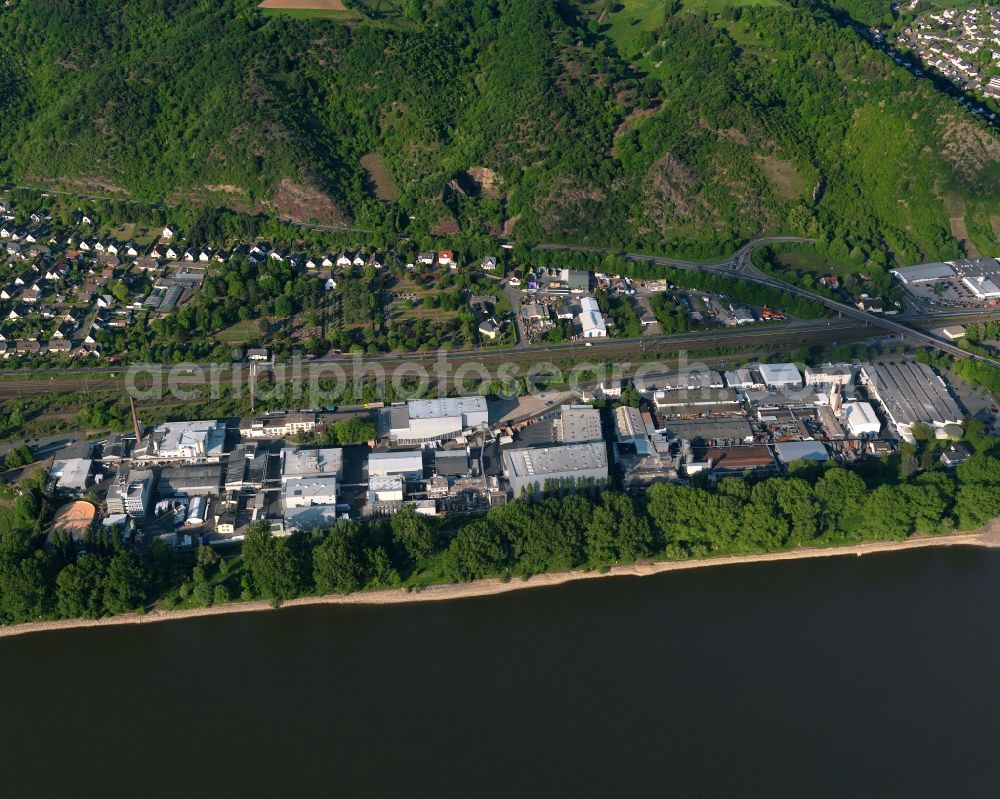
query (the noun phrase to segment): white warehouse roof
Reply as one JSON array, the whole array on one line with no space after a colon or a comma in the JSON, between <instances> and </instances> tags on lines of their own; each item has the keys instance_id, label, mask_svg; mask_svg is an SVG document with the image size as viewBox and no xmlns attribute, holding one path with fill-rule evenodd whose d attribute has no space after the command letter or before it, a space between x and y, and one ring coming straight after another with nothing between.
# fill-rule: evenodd
<instances>
[{"instance_id":1,"label":"white warehouse roof","mask_svg":"<svg viewBox=\"0 0 1000 799\"><path fill-rule=\"evenodd\" d=\"M369 455L368 460L369 479L375 476L389 476L399 474L420 474L423 470L423 459L421 450L408 450L406 451L396 451L374 452Z\"/></svg>"},{"instance_id":2,"label":"white warehouse roof","mask_svg":"<svg viewBox=\"0 0 1000 799\"><path fill-rule=\"evenodd\" d=\"M407 403L408 414L410 419L428 419L445 417L466 416L487 413L487 404L484 396L464 396L462 397L434 399L412 400ZM470 421L470 426L479 423Z\"/></svg>"},{"instance_id":3,"label":"white warehouse roof","mask_svg":"<svg viewBox=\"0 0 1000 799\"><path fill-rule=\"evenodd\" d=\"M853 435L878 434L881 429L881 424L871 404L866 402L848 402L843 407L847 425Z\"/></svg>"},{"instance_id":4,"label":"white warehouse roof","mask_svg":"<svg viewBox=\"0 0 1000 799\"><path fill-rule=\"evenodd\" d=\"M780 364L761 364L758 369L764 382L767 386L777 386L781 387L802 385L802 377L797 367L792 363L782 363Z\"/></svg>"}]
</instances>

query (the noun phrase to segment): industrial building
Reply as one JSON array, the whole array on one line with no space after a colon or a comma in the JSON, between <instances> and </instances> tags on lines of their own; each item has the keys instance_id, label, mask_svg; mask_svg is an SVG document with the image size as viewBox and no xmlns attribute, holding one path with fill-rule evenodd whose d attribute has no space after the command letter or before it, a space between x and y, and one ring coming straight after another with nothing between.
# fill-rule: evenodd
<instances>
[{"instance_id":1,"label":"industrial building","mask_svg":"<svg viewBox=\"0 0 1000 799\"><path fill-rule=\"evenodd\" d=\"M829 454L822 442L811 440L782 442L773 445L775 454L781 464L786 466L794 461L824 462L829 460Z\"/></svg>"},{"instance_id":2,"label":"industrial building","mask_svg":"<svg viewBox=\"0 0 1000 799\"><path fill-rule=\"evenodd\" d=\"M423 479L423 456L421 450L407 450L405 451L382 451L372 452L368 458L368 472L369 480L373 477L382 477L399 475L410 481Z\"/></svg>"},{"instance_id":3,"label":"industrial building","mask_svg":"<svg viewBox=\"0 0 1000 799\"><path fill-rule=\"evenodd\" d=\"M160 497L185 496L219 496L222 490L223 474L224 469L222 464L218 463L193 464L174 467L162 468L157 485L157 491Z\"/></svg>"},{"instance_id":4,"label":"industrial building","mask_svg":"<svg viewBox=\"0 0 1000 799\"><path fill-rule=\"evenodd\" d=\"M242 438L255 439L266 439L285 438L290 436L314 431L316 427L316 414L305 412L267 414L256 418L240 421L240 434Z\"/></svg>"},{"instance_id":5,"label":"industrial building","mask_svg":"<svg viewBox=\"0 0 1000 799\"><path fill-rule=\"evenodd\" d=\"M764 384L768 389L775 390L803 387L802 376L796 366L791 363L782 363L778 364L761 364L757 367Z\"/></svg>"},{"instance_id":6,"label":"industrial building","mask_svg":"<svg viewBox=\"0 0 1000 799\"><path fill-rule=\"evenodd\" d=\"M581 329L581 333L584 338L591 338L608 337L607 328L596 299L589 297L581 297L580 302L580 313L578 318Z\"/></svg>"},{"instance_id":7,"label":"industrial building","mask_svg":"<svg viewBox=\"0 0 1000 799\"><path fill-rule=\"evenodd\" d=\"M335 506L337 501L337 478L332 476L297 478L286 482L282 490L282 506L285 511L312 506Z\"/></svg>"},{"instance_id":8,"label":"industrial building","mask_svg":"<svg viewBox=\"0 0 1000 799\"><path fill-rule=\"evenodd\" d=\"M318 477L334 477L338 479L343 479L343 450L339 448L282 448L280 452L281 470L281 479L283 486L288 480Z\"/></svg>"},{"instance_id":9,"label":"industrial building","mask_svg":"<svg viewBox=\"0 0 1000 799\"><path fill-rule=\"evenodd\" d=\"M716 412L735 411L739 409L739 399L734 390L726 388L705 388L690 390L685 389L666 391L657 391L653 393L653 404L657 411L669 415L684 415Z\"/></svg>"},{"instance_id":10,"label":"industrial building","mask_svg":"<svg viewBox=\"0 0 1000 799\"><path fill-rule=\"evenodd\" d=\"M460 436L464 431L488 426L488 409L485 397L478 396L409 401L404 405L394 406L389 409L389 437L399 443L419 443L436 441Z\"/></svg>"},{"instance_id":11,"label":"industrial building","mask_svg":"<svg viewBox=\"0 0 1000 799\"><path fill-rule=\"evenodd\" d=\"M200 420L185 422L173 422L157 425L133 452L133 459L154 462L185 461L194 462L220 461L225 455L226 437L226 424L218 420Z\"/></svg>"},{"instance_id":12,"label":"industrial building","mask_svg":"<svg viewBox=\"0 0 1000 799\"><path fill-rule=\"evenodd\" d=\"M608 480L608 463L605 443L570 444L540 448L506 449L503 453L503 470L515 498L527 491L537 494L545 490L546 484L568 481L576 483L582 480L591 480L602 483Z\"/></svg>"},{"instance_id":13,"label":"industrial building","mask_svg":"<svg viewBox=\"0 0 1000 799\"><path fill-rule=\"evenodd\" d=\"M820 366L807 366L804 371L805 385L809 387L829 387L835 385L845 386L851 384L854 378L854 367L850 364L829 364Z\"/></svg>"},{"instance_id":14,"label":"industrial building","mask_svg":"<svg viewBox=\"0 0 1000 799\"><path fill-rule=\"evenodd\" d=\"M56 481L56 485L58 489L76 492L83 492L90 486L93 464L93 460L85 458L73 458L65 460L55 461L49 471L49 476Z\"/></svg>"},{"instance_id":15,"label":"industrial building","mask_svg":"<svg viewBox=\"0 0 1000 799\"><path fill-rule=\"evenodd\" d=\"M881 422L877 416L871 404L864 402L848 402L843 405L843 414L844 422L853 437L858 438L869 436L878 436L881 430Z\"/></svg>"},{"instance_id":16,"label":"industrial building","mask_svg":"<svg viewBox=\"0 0 1000 799\"><path fill-rule=\"evenodd\" d=\"M434 465L434 474L441 477L465 477L471 473L470 458L466 449L458 449L454 450L435 450Z\"/></svg>"},{"instance_id":17,"label":"industrial building","mask_svg":"<svg viewBox=\"0 0 1000 799\"><path fill-rule=\"evenodd\" d=\"M962 283L980 299L993 299L1000 298L1000 288L994 280L985 275L977 275L973 276L967 276L962 279Z\"/></svg>"},{"instance_id":18,"label":"industrial building","mask_svg":"<svg viewBox=\"0 0 1000 799\"><path fill-rule=\"evenodd\" d=\"M392 476L380 476L370 477L368 488L368 504L387 502L403 502L405 490L405 482L402 475L394 475Z\"/></svg>"},{"instance_id":19,"label":"industrial building","mask_svg":"<svg viewBox=\"0 0 1000 799\"><path fill-rule=\"evenodd\" d=\"M154 473L150 470L129 470L121 472L109 489L106 499L106 506L109 514L127 514L135 518L144 518L148 509L151 499L154 480Z\"/></svg>"},{"instance_id":20,"label":"industrial building","mask_svg":"<svg viewBox=\"0 0 1000 799\"><path fill-rule=\"evenodd\" d=\"M258 447L258 443L251 441L239 445L233 452L226 463L226 468L224 480L224 488L227 493L238 493L244 491L258 491L262 489L266 478L268 458L267 453L264 449Z\"/></svg>"},{"instance_id":21,"label":"industrial building","mask_svg":"<svg viewBox=\"0 0 1000 799\"><path fill-rule=\"evenodd\" d=\"M724 372L725 383L729 388L742 390L755 389L759 390L765 388L759 374L745 367L734 370Z\"/></svg>"},{"instance_id":22,"label":"industrial building","mask_svg":"<svg viewBox=\"0 0 1000 799\"><path fill-rule=\"evenodd\" d=\"M947 263L938 262L890 270L891 274L895 275L904 285L912 285L921 283L953 278L956 274L954 268Z\"/></svg>"},{"instance_id":23,"label":"industrial building","mask_svg":"<svg viewBox=\"0 0 1000 799\"><path fill-rule=\"evenodd\" d=\"M867 364L862 367L859 374L862 384L866 386L870 395L879 402L884 412L904 440L913 443L912 426L920 423L935 428L961 424L963 415L942 379L928 365L916 362L882 364Z\"/></svg>"},{"instance_id":24,"label":"industrial building","mask_svg":"<svg viewBox=\"0 0 1000 799\"><path fill-rule=\"evenodd\" d=\"M678 460L671 450L671 444L662 433L658 433L649 414L629 406L621 406L615 409L613 417L617 439L613 445L614 460L622 472L622 485L627 490L637 490L658 482L676 479Z\"/></svg>"},{"instance_id":25,"label":"industrial building","mask_svg":"<svg viewBox=\"0 0 1000 799\"><path fill-rule=\"evenodd\" d=\"M749 421L741 417L734 418L702 418L666 420L660 431L667 441L684 441L723 445L749 443L753 441L753 431Z\"/></svg>"},{"instance_id":26,"label":"industrial building","mask_svg":"<svg viewBox=\"0 0 1000 799\"><path fill-rule=\"evenodd\" d=\"M560 415L555 424L555 431L557 440L563 443L583 443L603 440L603 431L599 411L589 405L563 405L560 410Z\"/></svg>"},{"instance_id":27,"label":"industrial building","mask_svg":"<svg viewBox=\"0 0 1000 799\"><path fill-rule=\"evenodd\" d=\"M722 389L726 385L722 373L713 370L701 369L689 369L671 373L663 376L657 374L655 378L658 386L668 391L710 389Z\"/></svg>"},{"instance_id":28,"label":"industrial building","mask_svg":"<svg viewBox=\"0 0 1000 799\"><path fill-rule=\"evenodd\" d=\"M688 474L697 473L699 465L721 473L744 473L760 470L772 469L774 465L774 460L769 447L762 444L757 445L701 448L694 451L698 461L691 461L685 467Z\"/></svg>"}]
</instances>

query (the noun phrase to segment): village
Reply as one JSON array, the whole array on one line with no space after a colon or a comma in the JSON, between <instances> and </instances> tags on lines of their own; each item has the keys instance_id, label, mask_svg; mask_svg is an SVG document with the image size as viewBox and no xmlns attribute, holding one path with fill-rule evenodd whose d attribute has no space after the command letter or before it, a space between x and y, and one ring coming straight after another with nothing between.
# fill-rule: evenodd
<instances>
[{"instance_id":1,"label":"village","mask_svg":"<svg viewBox=\"0 0 1000 799\"><path fill-rule=\"evenodd\" d=\"M882 457L926 437L942 442L940 461L950 468L969 456L961 423L973 410L933 369L922 363L902 359L883 363L846 363L800 368L791 363L757 364L716 371L703 369L655 374L634 382L598 383L576 393L554 389L516 399L462 396L333 409L276 411L241 419L191 420L144 426L133 403L132 429L98 440L69 443L48 458L49 489L63 500L51 532L68 535L80 546L95 529L116 530L136 547L157 539L178 548L239 542L250 524L266 519L276 536L328 527L337 520L383 518L406 508L428 516L476 513L524 496L617 488L638 493L658 482L714 482L727 475L769 475L834 461L847 466ZM993 428L997 416L978 414Z\"/></svg>"},{"instance_id":2,"label":"village","mask_svg":"<svg viewBox=\"0 0 1000 799\"><path fill-rule=\"evenodd\" d=\"M220 345L243 345L244 357L277 342L307 347L310 355L359 349L369 353L391 349L437 348L444 340L466 348L540 344L621 336L633 337L785 320L780 309L747 306L710 293L687 290L663 280L637 281L625 276L567 268L530 267L513 262L509 253L463 256L447 249L412 252L363 247L323 253L293 252L264 241L228 242L226 247L192 246L170 224L123 241L82 211L75 212L72 228L59 227L45 211L33 210L20 225L12 202L0 199L0 356L27 364L129 361L127 332L205 301L206 280L234 261L258 269L279 269L304 281L312 310L274 303L274 325L241 315L236 323L217 332L190 330L190 335L207 335ZM370 331L373 319L384 319L385 331Z\"/></svg>"},{"instance_id":3,"label":"village","mask_svg":"<svg viewBox=\"0 0 1000 799\"><path fill-rule=\"evenodd\" d=\"M1000 6L963 8L949 8L921 15L902 31L899 44L915 53L926 68L935 70L962 89L972 94L1000 100L1000 49L996 44L1000 39ZM977 107L974 112L987 116L987 110ZM988 114L991 119L996 119L996 114ZM915 74L922 74L918 69Z\"/></svg>"}]
</instances>

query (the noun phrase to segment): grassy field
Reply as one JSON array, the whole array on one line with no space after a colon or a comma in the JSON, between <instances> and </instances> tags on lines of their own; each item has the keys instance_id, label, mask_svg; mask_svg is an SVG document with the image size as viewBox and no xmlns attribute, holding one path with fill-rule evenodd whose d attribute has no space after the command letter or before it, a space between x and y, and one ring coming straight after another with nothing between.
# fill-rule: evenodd
<instances>
[{"instance_id":1,"label":"grassy field","mask_svg":"<svg viewBox=\"0 0 1000 799\"><path fill-rule=\"evenodd\" d=\"M445 322L453 320L458 312L430 307L424 304L423 299L435 293L435 289L427 287L416 281L406 278L399 278L389 291L389 300L390 318L399 321L410 321L428 319L437 322ZM392 299L396 295L415 295L413 301L414 307L407 307L407 299Z\"/></svg>"},{"instance_id":2,"label":"grassy field","mask_svg":"<svg viewBox=\"0 0 1000 799\"><path fill-rule=\"evenodd\" d=\"M393 202L399 199L400 193L389 173L382 156L377 153L368 153L360 158L360 163L367 173L374 187L375 196L379 199L384 201Z\"/></svg>"},{"instance_id":3,"label":"grassy field","mask_svg":"<svg viewBox=\"0 0 1000 799\"><path fill-rule=\"evenodd\" d=\"M770 184L777 198L783 200L789 200L805 196L809 187L807 182L797 171L793 163L770 156L761 158L761 169Z\"/></svg>"},{"instance_id":4,"label":"grassy field","mask_svg":"<svg viewBox=\"0 0 1000 799\"><path fill-rule=\"evenodd\" d=\"M833 274L844 276L852 272L857 271L857 267L848 263L840 263L832 259L808 245L786 245L780 248L775 248L777 260L787 269L794 271L800 274L811 274L818 276Z\"/></svg>"},{"instance_id":5,"label":"grassy field","mask_svg":"<svg viewBox=\"0 0 1000 799\"><path fill-rule=\"evenodd\" d=\"M215 337L221 342L232 344L242 344L255 340L260 334L260 329L259 320L244 320L220 331Z\"/></svg>"},{"instance_id":6,"label":"grassy field","mask_svg":"<svg viewBox=\"0 0 1000 799\"><path fill-rule=\"evenodd\" d=\"M664 23L666 9L664 3L659 0L621 0L612 4L612 12L601 19L601 31L611 39L622 56L630 61L641 56L640 38L642 34L653 31ZM682 10L695 12L720 13L725 6L747 6L751 5L768 6L784 6L783 0L682 0ZM601 15L601 4L590 5L591 14Z\"/></svg>"}]
</instances>

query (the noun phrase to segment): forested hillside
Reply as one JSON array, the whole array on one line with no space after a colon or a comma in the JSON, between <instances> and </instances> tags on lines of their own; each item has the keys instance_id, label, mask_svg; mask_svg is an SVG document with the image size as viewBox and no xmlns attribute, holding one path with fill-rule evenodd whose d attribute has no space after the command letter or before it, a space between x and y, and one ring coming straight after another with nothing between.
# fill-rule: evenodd
<instances>
[{"instance_id":1,"label":"forested hillside","mask_svg":"<svg viewBox=\"0 0 1000 799\"><path fill-rule=\"evenodd\" d=\"M556 4L550 0L451 0L405 3L405 15L350 22L263 15L249 0L140 0L125 5L104 0L19 0L0 12L0 180L157 200L197 200L244 210L274 211L296 220L343 221L378 229L589 242L709 256L763 233L815 234L833 257L879 266L961 254L951 230L959 218L981 251L1000 253L1000 140L995 131L867 45L844 20L880 21L889 6L875 0L839 0L832 9L814 0L734 6L628 0L591 5Z\"/></svg>"}]
</instances>

